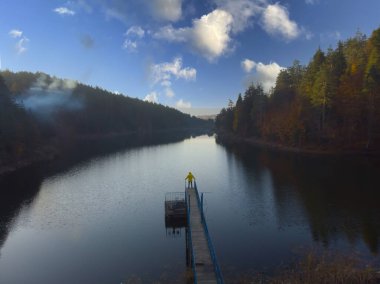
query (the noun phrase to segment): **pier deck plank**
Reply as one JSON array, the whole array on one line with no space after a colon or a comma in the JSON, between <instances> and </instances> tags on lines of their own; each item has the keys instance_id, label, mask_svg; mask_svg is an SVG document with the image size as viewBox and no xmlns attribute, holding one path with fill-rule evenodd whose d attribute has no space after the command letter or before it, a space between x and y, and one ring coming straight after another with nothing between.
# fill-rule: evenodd
<instances>
[{"instance_id":1,"label":"pier deck plank","mask_svg":"<svg viewBox=\"0 0 380 284\"><path fill-rule=\"evenodd\" d=\"M208 244L206 235L204 227L202 223L201 214L201 209L199 208L197 195L194 188L186 188L186 193L189 199L190 205L190 214L189 218L191 230L191 234L192 246L194 254L195 271L198 283L206 284L217 283L217 278L214 269L214 265L211 256L210 249Z\"/></svg>"}]
</instances>

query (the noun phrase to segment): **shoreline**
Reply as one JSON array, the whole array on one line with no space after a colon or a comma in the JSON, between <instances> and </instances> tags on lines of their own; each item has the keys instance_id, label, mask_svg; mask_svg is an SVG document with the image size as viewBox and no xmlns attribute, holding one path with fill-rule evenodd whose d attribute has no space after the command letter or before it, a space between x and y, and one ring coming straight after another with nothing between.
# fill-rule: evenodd
<instances>
[{"instance_id":1,"label":"shoreline","mask_svg":"<svg viewBox=\"0 0 380 284\"><path fill-rule=\"evenodd\" d=\"M21 158L16 161L11 161L0 166L0 177L11 173L18 170L31 166L31 165L43 162L48 162L53 160L62 154L62 150L52 143L51 145L46 145L36 149L33 153L28 154L28 157Z\"/></svg>"},{"instance_id":2,"label":"shoreline","mask_svg":"<svg viewBox=\"0 0 380 284\"><path fill-rule=\"evenodd\" d=\"M298 147L285 145L251 137L240 137L236 135L228 133L221 133L216 132L216 139L217 141L227 145L233 145L244 144L263 148L283 152L287 152L292 153L309 155L326 156L380 156L380 152L373 151L355 150L330 149L326 148L325 149L316 146Z\"/></svg>"},{"instance_id":3,"label":"shoreline","mask_svg":"<svg viewBox=\"0 0 380 284\"><path fill-rule=\"evenodd\" d=\"M153 131L135 131L116 133L97 134L77 136L70 140L59 139L55 138L47 144L39 146L32 151L21 158L15 159L8 158L4 164L0 163L0 177L21 169L43 162L49 162L62 156L68 148L77 147L77 143L90 142L112 141L114 139L120 139L132 137L135 138L147 137L161 134L165 135L187 133L190 135L197 135L210 133L211 129L195 128L186 128L184 129L165 129Z\"/></svg>"}]
</instances>

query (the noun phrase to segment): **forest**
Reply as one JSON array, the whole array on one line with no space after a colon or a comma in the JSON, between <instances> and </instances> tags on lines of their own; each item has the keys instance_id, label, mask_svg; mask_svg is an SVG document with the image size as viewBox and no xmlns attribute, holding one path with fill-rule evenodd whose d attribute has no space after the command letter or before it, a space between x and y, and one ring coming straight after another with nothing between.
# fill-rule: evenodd
<instances>
[{"instance_id":1,"label":"forest","mask_svg":"<svg viewBox=\"0 0 380 284\"><path fill-rule=\"evenodd\" d=\"M254 142L294 148L304 150L316 150L340 152L378 152L380 148L380 27L368 38L359 31L355 36L345 41L339 41L335 49L331 48L325 51L318 48L309 63L305 66L301 65L299 61L294 61L293 65L281 71L278 75L275 86L266 94L260 84L253 84L249 86L243 95L239 94L236 103L230 101L227 108L222 109L216 120L217 136L249 140Z\"/></svg>"},{"instance_id":2,"label":"forest","mask_svg":"<svg viewBox=\"0 0 380 284\"><path fill-rule=\"evenodd\" d=\"M207 121L196 118L169 107L109 92L101 88L88 86L75 81L59 79L40 72L35 73L25 72L15 73L7 70L0 72L0 168L23 161L42 160L58 152L76 139L94 138L128 134L147 134L162 131L172 131L198 129L211 129L213 125L212 121Z\"/></svg>"}]
</instances>

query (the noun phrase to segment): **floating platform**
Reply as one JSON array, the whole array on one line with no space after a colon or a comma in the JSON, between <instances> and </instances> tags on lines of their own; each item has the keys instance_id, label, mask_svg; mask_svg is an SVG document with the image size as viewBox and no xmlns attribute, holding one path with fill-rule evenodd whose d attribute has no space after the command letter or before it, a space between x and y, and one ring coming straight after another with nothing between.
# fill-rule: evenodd
<instances>
[{"instance_id":1,"label":"floating platform","mask_svg":"<svg viewBox=\"0 0 380 284\"><path fill-rule=\"evenodd\" d=\"M187 226L187 214L185 194L184 192L170 192L165 195L165 228L181 228Z\"/></svg>"}]
</instances>

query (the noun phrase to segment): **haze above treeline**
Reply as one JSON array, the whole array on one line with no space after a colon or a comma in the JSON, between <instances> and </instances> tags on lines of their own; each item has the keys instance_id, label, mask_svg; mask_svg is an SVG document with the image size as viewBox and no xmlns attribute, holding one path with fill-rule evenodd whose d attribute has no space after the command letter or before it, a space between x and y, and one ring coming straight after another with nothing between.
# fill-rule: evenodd
<instances>
[{"instance_id":1,"label":"haze above treeline","mask_svg":"<svg viewBox=\"0 0 380 284\"><path fill-rule=\"evenodd\" d=\"M355 36L345 41L340 41L334 49L330 48L325 51L318 48L307 66L303 66L297 61L291 66L281 71L278 76L274 88L266 95L261 85L251 85L243 95L239 94L236 103L230 101L229 106L221 111L216 120L217 131L221 137L232 139L239 138L262 144L268 144L278 147L284 146L302 150L306 149L357 152L380 151L380 29L375 30L369 38L358 31Z\"/></svg>"},{"instance_id":2,"label":"haze above treeline","mask_svg":"<svg viewBox=\"0 0 380 284\"><path fill-rule=\"evenodd\" d=\"M40 72L35 73L3 71L0 74L0 168L5 166L14 164L19 161L43 159L58 152L73 140L90 138L92 139L118 135L139 134L145 134L160 131L175 131L197 129L211 129L212 122L199 119L169 107L132 98L112 93L97 87L92 87L70 80L59 79Z\"/></svg>"}]
</instances>

